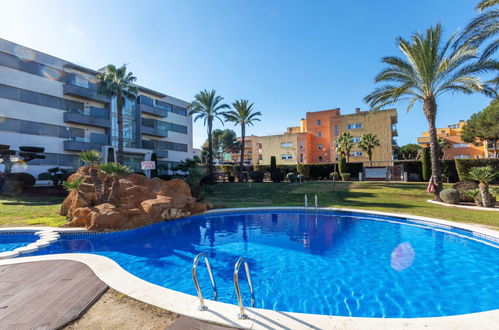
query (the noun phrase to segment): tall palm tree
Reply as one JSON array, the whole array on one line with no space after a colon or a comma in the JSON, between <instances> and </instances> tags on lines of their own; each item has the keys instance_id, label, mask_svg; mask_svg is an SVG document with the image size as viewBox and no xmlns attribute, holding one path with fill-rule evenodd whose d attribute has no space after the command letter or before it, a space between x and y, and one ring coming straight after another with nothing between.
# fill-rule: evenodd
<instances>
[{"instance_id":1,"label":"tall palm tree","mask_svg":"<svg viewBox=\"0 0 499 330\"><path fill-rule=\"evenodd\" d=\"M479 181L479 186L480 192L482 199L482 203L484 207L494 207L495 201L492 196L489 190L489 183L493 181L497 174L491 166L487 166L485 167L474 167L469 170L468 174L468 178L474 180Z\"/></svg>"},{"instance_id":2,"label":"tall palm tree","mask_svg":"<svg viewBox=\"0 0 499 330\"><path fill-rule=\"evenodd\" d=\"M346 158L346 161L349 162L350 152L354 145L352 141L353 137L349 132L343 132L338 138L337 143L338 141L338 147L336 148L336 152L339 153L342 158Z\"/></svg>"},{"instance_id":3,"label":"tall palm tree","mask_svg":"<svg viewBox=\"0 0 499 330\"><path fill-rule=\"evenodd\" d=\"M371 167L372 165L372 152L374 148L380 146L380 144L379 140L375 134L369 133L365 133L361 138L358 144L359 147L363 150L367 152L369 158L370 164Z\"/></svg>"},{"instance_id":4,"label":"tall palm tree","mask_svg":"<svg viewBox=\"0 0 499 330\"><path fill-rule=\"evenodd\" d=\"M118 141L117 162L121 164L123 163L123 157L124 153L123 148L123 141L124 137L123 130L123 108L125 105L126 100L135 101L138 95L138 89L134 84L137 78L133 74L132 72L128 72L125 64L118 68L111 64L110 64L105 67L105 71L97 75L100 82L99 86L102 93L116 99L117 113Z\"/></svg>"},{"instance_id":5,"label":"tall palm tree","mask_svg":"<svg viewBox=\"0 0 499 330\"><path fill-rule=\"evenodd\" d=\"M208 153L207 157L208 169L208 179L213 181L213 149L212 132L214 119L217 119L224 123L222 118L224 111L222 110L230 108L228 104L222 103L223 97L217 95L215 90L208 91L204 90L195 95L195 99L189 106L190 111L188 115L195 115L194 120L203 119L205 127L207 125L208 143Z\"/></svg>"},{"instance_id":6,"label":"tall palm tree","mask_svg":"<svg viewBox=\"0 0 499 330\"><path fill-rule=\"evenodd\" d=\"M437 141L440 152L440 159L443 160L445 159L445 155L444 151L450 149L451 147L451 145L449 141L443 138L439 137L438 136Z\"/></svg>"},{"instance_id":7,"label":"tall palm tree","mask_svg":"<svg viewBox=\"0 0 499 330\"><path fill-rule=\"evenodd\" d=\"M102 195L103 197L103 201L109 203L113 203L114 197L115 196L119 186L119 179L129 174L131 170L128 166L117 163L110 162L110 163L103 164L99 167L100 172L104 174L106 178L104 182ZM107 197L105 196L107 192Z\"/></svg>"},{"instance_id":8,"label":"tall palm tree","mask_svg":"<svg viewBox=\"0 0 499 330\"><path fill-rule=\"evenodd\" d=\"M241 136L240 155L241 153L240 161L240 165L238 179L241 183L242 179L244 160L244 152L245 142L246 126L253 126L254 122L261 120L257 117L262 115L259 111L255 112L253 110L253 103L249 104L249 101L244 99L235 101L232 105L234 110L227 111L224 115L226 120L232 122L236 125L241 125Z\"/></svg>"},{"instance_id":9,"label":"tall palm tree","mask_svg":"<svg viewBox=\"0 0 499 330\"><path fill-rule=\"evenodd\" d=\"M442 30L440 24L427 30L425 34L417 33L412 34L410 41L401 37L397 38L398 46L406 58L396 57L384 57L381 62L388 64L387 68L380 72L375 78L375 82L386 82L388 83L376 89L363 100L374 110L402 101L410 101L407 108L408 112L417 101L422 102L424 113L429 125L432 174L436 187L434 191L435 199L440 201L439 193L442 189L441 171L435 123L437 112L437 98L443 94L460 92L467 94L479 92L492 96L496 93L490 88L481 83L477 75L497 68L495 61L477 61L478 49L468 44L464 44L455 48L450 47L453 41L454 35L446 43L442 39Z\"/></svg>"}]
</instances>

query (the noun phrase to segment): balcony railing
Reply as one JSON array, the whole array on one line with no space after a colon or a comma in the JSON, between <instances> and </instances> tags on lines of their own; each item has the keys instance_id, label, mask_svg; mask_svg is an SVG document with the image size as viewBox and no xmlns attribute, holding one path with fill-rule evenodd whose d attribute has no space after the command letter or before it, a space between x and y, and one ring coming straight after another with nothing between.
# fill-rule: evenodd
<instances>
[{"instance_id":1,"label":"balcony railing","mask_svg":"<svg viewBox=\"0 0 499 330\"><path fill-rule=\"evenodd\" d=\"M92 126L99 127L107 128L111 128L111 121L109 118L109 112L105 109L95 107L91 107L84 110L80 109L72 109L69 111L64 113L63 118L65 123L73 123Z\"/></svg>"},{"instance_id":2,"label":"balcony railing","mask_svg":"<svg viewBox=\"0 0 499 330\"><path fill-rule=\"evenodd\" d=\"M139 104L139 110L143 113L144 113L157 116L163 118L167 117L168 116L168 112L167 110L152 106L144 104Z\"/></svg>"},{"instance_id":3,"label":"balcony railing","mask_svg":"<svg viewBox=\"0 0 499 330\"><path fill-rule=\"evenodd\" d=\"M98 93L96 84L88 81L86 78L80 77L74 74L70 74L67 79L66 83L63 87L63 95L69 95L89 100L93 100L101 102L110 103L110 97Z\"/></svg>"}]
</instances>

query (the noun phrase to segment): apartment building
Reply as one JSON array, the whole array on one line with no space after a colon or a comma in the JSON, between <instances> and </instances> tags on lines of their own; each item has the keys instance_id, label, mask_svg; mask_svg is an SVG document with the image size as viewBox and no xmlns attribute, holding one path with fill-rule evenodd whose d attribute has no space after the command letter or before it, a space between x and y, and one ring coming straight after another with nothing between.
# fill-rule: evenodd
<instances>
[{"instance_id":1,"label":"apartment building","mask_svg":"<svg viewBox=\"0 0 499 330\"><path fill-rule=\"evenodd\" d=\"M275 156L278 164L319 163L335 162L338 158L336 151L338 137L343 132L348 132L352 134L355 147L351 152L350 161L355 162L369 162L367 154L355 145L366 132L376 134L381 145L373 150L373 160L379 166L391 165L393 148L396 144L395 138L397 134L396 126L397 120L397 111L394 109L378 111L361 111L358 107L353 114L342 115L339 108L320 111L307 112L305 118L300 119L300 126L288 127L285 133L267 136L250 137L258 142L258 149L251 145L245 145L245 152L249 155L257 154L258 158L253 156L251 164L270 164L270 157Z\"/></svg>"},{"instance_id":2,"label":"apartment building","mask_svg":"<svg viewBox=\"0 0 499 330\"><path fill-rule=\"evenodd\" d=\"M14 167L13 171L28 171L35 176L51 167L73 169L81 165L78 155L81 151L95 149L103 152L106 159L115 159L118 132L115 100L99 93L96 76L99 72L23 46L0 38L0 144L5 144L16 150L21 146L45 147L45 159L36 159L18 168ZM192 120L187 111L188 102L138 85L139 95L136 101L127 101L124 110L124 140L125 162L135 171L140 171L140 162L156 157L160 168L165 169L192 155Z\"/></svg>"},{"instance_id":3,"label":"apartment building","mask_svg":"<svg viewBox=\"0 0 499 330\"><path fill-rule=\"evenodd\" d=\"M244 163L248 165L253 164L259 164L262 160L262 145L260 139L262 138L254 135L249 136L245 136L244 160ZM239 164L240 160L240 153L236 153L234 154L230 154L230 160L235 163ZM241 143L242 139L240 136L236 139Z\"/></svg>"},{"instance_id":4,"label":"apartment building","mask_svg":"<svg viewBox=\"0 0 499 330\"><path fill-rule=\"evenodd\" d=\"M437 135L448 142L450 147L449 149L443 150L445 159L459 159L482 158L493 157L493 145L482 144L476 145L462 141L461 134L462 129L466 123L466 121L461 119L458 123L449 125L444 128L437 128ZM418 144L423 147L429 147L430 139L429 132L423 132L421 137L418 137Z\"/></svg>"}]
</instances>

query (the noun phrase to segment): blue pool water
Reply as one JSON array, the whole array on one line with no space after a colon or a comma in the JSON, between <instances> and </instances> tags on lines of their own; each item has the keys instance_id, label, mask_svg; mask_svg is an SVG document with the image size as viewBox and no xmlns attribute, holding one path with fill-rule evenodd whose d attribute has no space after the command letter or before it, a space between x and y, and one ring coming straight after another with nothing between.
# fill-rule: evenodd
<instances>
[{"instance_id":1,"label":"blue pool water","mask_svg":"<svg viewBox=\"0 0 499 330\"><path fill-rule=\"evenodd\" d=\"M33 234L29 233L2 233L0 236L0 252L12 251L17 248L25 246L36 241L39 237Z\"/></svg>"},{"instance_id":2,"label":"blue pool water","mask_svg":"<svg viewBox=\"0 0 499 330\"><path fill-rule=\"evenodd\" d=\"M245 256L249 262L256 298L256 307L284 311L360 317L388 317L392 318L445 316L499 309L499 247L497 243L474 239L471 234L464 231L432 229L405 220L353 213L323 212L317 216L297 211L259 211L254 212L209 214L161 223L126 232L95 234L63 234L58 242L40 250L36 254L76 252L92 253L106 256L118 262L124 269L147 281L193 295L195 291L190 274L193 257L200 252L206 252L211 261L221 301L236 304L236 299L232 279L234 263L241 256ZM211 299L212 293L204 264L200 263L198 274L205 297ZM242 271L241 280L246 306L249 302L248 287Z\"/></svg>"}]
</instances>

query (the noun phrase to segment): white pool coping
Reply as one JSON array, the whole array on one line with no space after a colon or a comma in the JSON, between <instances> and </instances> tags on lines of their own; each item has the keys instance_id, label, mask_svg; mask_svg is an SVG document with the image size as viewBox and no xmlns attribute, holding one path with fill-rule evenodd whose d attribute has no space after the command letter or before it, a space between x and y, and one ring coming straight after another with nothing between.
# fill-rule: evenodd
<instances>
[{"instance_id":1,"label":"white pool coping","mask_svg":"<svg viewBox=\"0 0 499 330\"><path fill-rule=\"evenodd\" d=\"M363 318L284 312L254 308L245 308L249 319L240 321L237 317L239 306L206 299L211 293L205 293L205 303L209 309L205 311L198 311L199 301L197 297L162 287L143 280L124 270L114 261L106 257L98 255L78 253L46 255L0 260L0 265L14 264L47 260L70 260L82 262L91 268L100 279L112 288L133 298L164 309L201 320L229 326L251 329L398 329L439 329L443 328L462 329L499 329L499 310L453 316L424 318ZM499 231L438 219L403 214L340 208L322 208L318 210L331 210L362 213L406 218L469 230L478 236L482 235L499 239ZM274 207L272 208L246 208L213 210L208 213L266 210L304 210L298 207ZM81 232L86 230L69 229L65 232ZM52 228L63 233L63 228ZM22 226L21 231L26 232L26 228ZM184 276L190 276L189 272Z\"/></svg>"},{"instance_id":2,"label":"white pool coping","mask_svg":"<svg viewBox=\"0 0 499 330\"><path fill-rule=\"evenodd\" d=\"M459 208L472 210L487 211L494 211L499 212L499 208L495 207L484 207L465 205L455 204L451 204L437 201L431 200L427 200L427 202L439 205L450 207L454 207Z\"/></svg>"}]
</instances>

